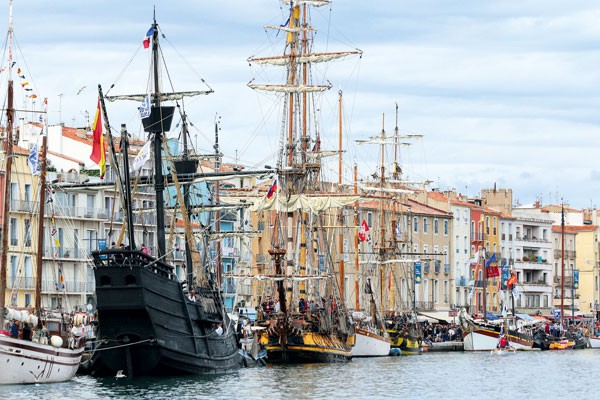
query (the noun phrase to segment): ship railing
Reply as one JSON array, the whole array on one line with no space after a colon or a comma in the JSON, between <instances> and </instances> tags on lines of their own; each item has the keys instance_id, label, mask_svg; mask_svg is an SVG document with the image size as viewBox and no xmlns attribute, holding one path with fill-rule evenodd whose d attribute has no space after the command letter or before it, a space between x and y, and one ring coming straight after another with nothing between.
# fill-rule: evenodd
<instances>
[{"instance_id":1,"label":"ship railing","mask_svg":"<svg viewBox=\"0 0 600 400\"><path fill-rule=\"evenodd\" d=\"M137 266L146 268L157 274L173 280L177 280L176 274L174 272L174 267L138 250L108 249L109 250L97 251L92 252L93 261L96 268L105 267L130 267Z\"/></svg>"}]
</instances>

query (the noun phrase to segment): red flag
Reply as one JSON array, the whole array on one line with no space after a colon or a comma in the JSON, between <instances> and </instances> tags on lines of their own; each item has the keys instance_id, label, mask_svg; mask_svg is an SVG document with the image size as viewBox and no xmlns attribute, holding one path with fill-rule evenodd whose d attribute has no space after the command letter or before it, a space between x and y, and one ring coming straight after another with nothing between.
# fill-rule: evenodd
<instances>
[{"instance_id":1,"label":"red flag","mask_svg":"<svg viewBox=\"0 0 600 400\"><path fill-rule=\"evenodd\" d=\"M100 178L103 179L105 174L106 168L105 150L104 139L102 129L102 124L100 99L98 99L97 109L94 121L93 130L93 138L92 153L89 158L96 163L100 168Z\"/></svg>"},{"instance_id":2,"label":"red flag","mask_svg":"<svg viewBox=\"0 0 600 400\"><path fill-rule=\"evenodd\" d=\"M516 274L513 273L509 279L507 281L507 286L509 286L514 284L518 281L517 280Z\"/></svg>"},{"instance_id":3,"label":"red flag","mask_svg":"<svg viewBox=\"0 0 600 400\"><path fill-rule=\"evenodd\" d=\"M269 189L269 190L267 194L267 199L269 199L276 193L277 189L277 179L275 179L273 183Z\"/></svg>"},{"instance_id":4,"label":"red flag","mask_svg":"<svg viewBox=\"0 0 600 400\"><path fill-rule=\"evenodd\" d=\"M486 274L488 278L499 277L499 270L497 266L488 266L490 267L486 267Z\"/></svg>"},{"instance_id":5,"label":"red flag","mask_svg":"<svg viewBox=\"0 0 600 400\"><path fill-rule=\"evenodd\" d=\"M364 220L363 220L361 225L359 228L358 237L359 235L359 240L362 242L366 241L368 236L367 236L369 231L369 227L366 221Z\"/></svg>"}]
</instances>

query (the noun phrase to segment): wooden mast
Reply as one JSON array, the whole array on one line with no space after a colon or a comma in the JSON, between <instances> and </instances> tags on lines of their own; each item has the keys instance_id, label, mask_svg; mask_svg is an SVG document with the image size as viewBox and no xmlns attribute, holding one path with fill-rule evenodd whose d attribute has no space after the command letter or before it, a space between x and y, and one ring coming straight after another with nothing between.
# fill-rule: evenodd
<instances>
[{"instance_id":1,"label":"wooden mast","mask_svg":"<svg viewBox=\"0 0 600 400\"><path fill-rule=\"evenodd\" d=\"M565 271L564 245L565 239L565 225L564 206L564 202L561 205L561 305L560 324L561 328L563 326L564 310L564 293ZM572 303L571 307L573 307L573 299Z\"/></svg>"},{"instance_id":2,"label":"wooden mast","mask_svg":"<svg viewBox=\"0 0 600 400\"><path fill-rule=\"evenodd\" d=\"M47 154L47 141L46 114L40 155L39 159L40 167L40 171L39 204L37 249L36 268L35 295L35 310L41 317L41 301L42 281L43 247L44 218L45 210L46 178ZM47 105L47 99L44 99L44 105Z\"/></svg>"},{"instance_id":3,"label":"wooden mast","mask_svg":"<svg viewBox=\"0 0 600 400\"><path fill-rule=\"evenodd\" d=\"M355 267L355 282L356 304L356 311L360 311L360 297L359 278L360 274L359 253L359 239L358 234L359 220L358 213L359 201L357 200L355 204L355 208L354 223L355 227L354 231ZM354 194L357 195L358 193L357 176L357 165L355 162L354 167Z\"/></svg>"},{"instance_id":4,"label":"wooden mast","mask_svg":"<svg viewBox=\"0 0 600 400\"><path fill-rule=\"evenodd\" d=\"M339 266L340 292L340 298L343 303L345 300L345 270L343 250L343 235L344 215L343 208L339 208L339 222L340 226L339 231L339 239L338 256L340 257ZM342 131L342 91L338 91L339 97L339 143L339 150L338 148L339 158L338 183L338 191L342 192L342 152L343 148Z\"/></svg>"},{"instance_id":5,"label":"wooden mast","mask_svg":"<svg viewBox=\"0 0 600 400\"><path fill-rule=\"evenodd\" d=\"M0 328L4 327L5 314L7 279L7 261L10 205L11 201L10 196L10 183L12 167L13 141L14 108L12 70L13 11L13 1L11 0L9 10L8 49L8 77L7 100L6 114L7 118L6 138L4 145L6 163L4 185L4 200L3 215L2 238L0 261Z\"/></svg>"}]
</instances>

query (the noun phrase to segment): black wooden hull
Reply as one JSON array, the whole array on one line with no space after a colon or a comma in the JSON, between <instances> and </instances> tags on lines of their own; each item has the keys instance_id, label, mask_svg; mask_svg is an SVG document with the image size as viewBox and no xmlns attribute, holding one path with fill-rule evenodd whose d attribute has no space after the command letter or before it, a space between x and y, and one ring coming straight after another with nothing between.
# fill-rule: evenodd
<instances>
[{"instance_id":1,"label":"black wooden hull","mask_svg":"<svg viewBox=\"0 0 600 400\"><path fill-rule=\"evenodd\" d=\"M221 296L218 291L197 289L199 302L188 301L180 283L172 276L171 267L165 264L153 263L151 258L137 251L109 251L102 254L94 253L99 333L99 345L90 362L90 374L98 376L113 376L120 370L129 376L200 374L226 372L242 367L242 362L233 325L224 313ZM224 326L221 335L217 329L220 324Z\"/></svg>"}]
</instances>

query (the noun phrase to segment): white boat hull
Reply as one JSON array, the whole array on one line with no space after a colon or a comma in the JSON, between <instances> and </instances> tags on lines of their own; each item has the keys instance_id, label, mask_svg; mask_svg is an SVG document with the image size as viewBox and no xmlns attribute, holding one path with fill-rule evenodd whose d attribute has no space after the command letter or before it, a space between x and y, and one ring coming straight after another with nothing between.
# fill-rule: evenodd
<instances>
[{"instance_id":1,"label":"white boat hull","mask_svg":"<svg viewBox=\"0 0 600 400\"><path fill-rule=\"evenodd\" d=\"M52 346L13 338L0 335L0 379L0 384L22 384L63 382L72 379L76 373L80 363L84 348L74 349L56 348Z\"/></svg>"},{"instance_id":2,"label":"white boat hull","mask_svg":"<svg viewBox=\"0 0 600 400\"><path fill-rule=\"evenodd\" d=\"M390 352L390 339L372 332L358 328L355 328L355 344L352 350L352 357L373 357L388 356Z\"/></svg>"},{"instance_id":3,"label":"white boat hull","mask_svg":"<svg viewBox=\"0 0 600 400\"><path fill-rule=\"evenodd\" d=\"M488 351L496 349L499 338L497 333L484 329L472 329L463 337L464 347L464 351ZM510 346L518 350L527 350L532 348L533 342L525 342L521 343L515 340L510 340Z\"/></svg>"},{"instance_id":4,"label":"white boat hull","mask_svg":"<svg viewBox=\"0 0 600 400\"><path fill-rule=\"evenodd\" d=\"M600 337L589 337L589 344L591 348L600 349Z\"/></svg>"}]
</instances>

